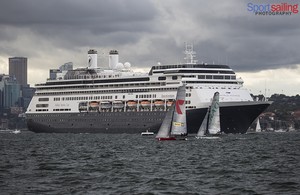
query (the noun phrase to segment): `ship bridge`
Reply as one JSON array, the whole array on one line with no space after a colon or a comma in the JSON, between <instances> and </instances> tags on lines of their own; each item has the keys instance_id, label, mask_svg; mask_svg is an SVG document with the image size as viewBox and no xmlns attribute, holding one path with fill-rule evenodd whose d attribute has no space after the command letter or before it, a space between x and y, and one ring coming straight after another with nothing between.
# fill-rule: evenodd
<instances>
[{"instance_id":1,"label":"ship bridge","mask_svg":"<svg viewBox=\"0 0 300 195\"><path fill-rule=\"evenodd\" d=\"M225 65L218 65L210 64L212 65L204 64L179 64L177 65L163 65L153 66L150 71L149 74L150 75L162 73L165 74L169 73L171 71L179 73L218 73L218 74L222 73L231 74L235 74L235 73L229 66Z\"/></svg>"}]
</instances>

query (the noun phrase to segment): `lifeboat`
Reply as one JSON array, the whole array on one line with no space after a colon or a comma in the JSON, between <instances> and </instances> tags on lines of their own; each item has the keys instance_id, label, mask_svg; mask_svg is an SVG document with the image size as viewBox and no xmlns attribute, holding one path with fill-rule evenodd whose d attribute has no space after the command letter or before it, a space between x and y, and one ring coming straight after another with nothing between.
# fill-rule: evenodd
<instances>
[{"instance_id":1,"label":"lifeboat","mask_svg":"<svg viewBox=\"0 0 300 195\"><path fill-rule=\"evenodd\" d=\"M89 106L95 108L95 107L99 107L99 102L93 101L89 103Z\"/></svg>"},{"instance_id":2,"label":"lifeboat","mask_svg":"<svg viewBox=\"0 0 300 195\"><path fill-rule=\"evenodd\" d=\"M160 100L155 100L154 102L154 106L157 107L163 107L164 105L164 101Z\"/></svg>"},{"instance_id":3,"label":"lifeboat","mask_svg":"<svg viewBox=\"0 0 300 195\"><path fill-rule=\"evenodd\" d=\"M127 107L132 108L136 108L137 106L137 102L135 101L128 101L127 103Z\"/></svg>"},{"instance_id":4,"label":"lifeboat","mask_svg":"<svg viewBox=\"0 0 300 195\"><path fill-rule=\"evenodd\" d=\"M99 102L95 101L91 101L90 103L89 101L89 111L94 112L98 111L99 107Z\"/></svg>"},{"instance_id":5,"label":"lifeboat","mask_svg":"<svg viewBox=\"0 0 300 195\"><path fill-rule=\"evenodd\" d=\"M87 111L88 106L87 108L87 102L80 102L79 105L79 110L80 112L85 111Z\"/></svg>"},{"instance_id":6,"label":"lifeboat","mask_svg":"<svg viewBox=\"0 0 300 195\"><path fill-rule=\"evenodd\" d=\"M168 100L167 103L167 107L173 106L172 105L174 101L172 100Z\"/></svg>"},{"instance_id":7,"label":"lifeboat","mask_svg":"<svg viewBox=\"0 0 300 195\"><path fill-rule=\"evenodd\" d=\"M151 106L151 105L150 101L146 100L144 100L140 102L141 107L146 108Z\"/></svg>"},{"instance_id":8,"label":"lifeboat","mask_svg":"<svg viewBox=\"0 0 300 195\"><path fill-rule=\"evenodd\" d=\"M121 101L114 101L113 104L113 108L115 108L119 109L124 107L124 103Z\"/></svg>"},{"instance_id":9,"label":"lifeboat","mask_svg":"<svg viewBox=\"0 0 300 195\"><path fill-rule=\"evenodd\" d=\"M101 109L110 109L112 106L111 102L107 101L102 101L100 105L101 105Z\"/></svg>"}]
</instances>

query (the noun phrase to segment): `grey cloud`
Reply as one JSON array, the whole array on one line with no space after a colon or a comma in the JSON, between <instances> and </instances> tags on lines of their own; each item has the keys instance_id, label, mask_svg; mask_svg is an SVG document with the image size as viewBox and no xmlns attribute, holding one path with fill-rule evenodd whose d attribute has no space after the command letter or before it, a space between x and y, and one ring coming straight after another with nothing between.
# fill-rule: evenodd
<instances>
[{"instance_id":1,"label":"grey cloud","mask_svg":"<svg viewBox=\"0 0 300 195\"><path fill-rule=\"evenodd\" d=\"M15 48L9 45L10 41L18 44L18 37L25 36L24 32L31 32L34 41L39 40L46 40L54 47L78 51L83 48L91 47L95 48L120 49L124 59L145 68L159 61L163 63L174 63L183 62L184 41L193 42L198 55L199 62L229 63L236 71L255 71L272 68L278 68L288 65L292 66L300 63L300 56L298 52L300 43L299 35L300 31L299 14L292 16L256 16L248 12L246 6L249 1L205 1L197 0L193 1L175 0L112 0L53 0L49 1L33 0L9 0L0 2L0 41L1 45L0 49L3 54L15 50L22 54L22 48ZM36 55L33 48L36 43L26 46L26 54ZM136 52L144 48L146 52ZM73 59L65 59L70 62Z\"/></svg>"},{"instance_id":2,"label":"grey cloud","mask_svg":"<svg viewBox=\"0 0 300 195\"><path fill-rule=\"evenodd\" d=\"M192 1L195 3L191 6L188 4L182 4L186 10L190 10L191 18L195 20L201 20L199 28L209 29L212 35L211 37L203 41L197 42L200 46L199 53L208 55L207 56L211 63L213 58L216 63L218 56L225 56L234 69L241 71L255 71L269 68L273 69L288 66L293 66L300 63L300 56L298 50L300 44L300 40L299 36L300 32L299 14L291 16L256 16L246 10L247 1L227 1L219 5L215 1L211 1L203 6L207 8L204 12L198 11L201 6L201 2L197 1ZM293 0L289 3L295 3Z\"/></svg>"},{"instance_id":3,"label":"grey cloud","mask_svg":"<svg viewBox=\"0 0 300 195\"><path fill-rule=\"evenodd\" d=\"M101 23L135 21L142 21L151 19L155 14L152 12L155 10L150 1L128 0L124 1L120 0L109 1L105 0L53 0L49 1L31 0L10 0L8 1L1 1L0 23L3 24L15 25L48 24L82 25L86 23Z\"/></svg>"},{"instance_id":4,"label":"grey cloud","mask_svg":"<svg viewBox=\"0 0 300 195\"><path fill-rule=\"evenodd\" d=\"M124 36L122 43L126 40L131 41L133 37L127 34L130 33L135 34L137 38L139 33L153 31L153 26L151 23L157 14L153 4L149 1L129 0L124 1L122 0L109 1L89 0L82 1L72 0L53 0L49 1L31 0L24 1L22 0L12 0L8 1L1 1L0 6L0 26L9 26L23 28L28 28L42 38L52 39L60 45L61 41L68 45L76 44L80 45L84 42L89 45L91 41L90 37L100 37L113 33L112 38L116 34L120 35L116 41L120 41L120 37ZM115 39L109 39L112 43Z\"/></svg>"}]
</instances>

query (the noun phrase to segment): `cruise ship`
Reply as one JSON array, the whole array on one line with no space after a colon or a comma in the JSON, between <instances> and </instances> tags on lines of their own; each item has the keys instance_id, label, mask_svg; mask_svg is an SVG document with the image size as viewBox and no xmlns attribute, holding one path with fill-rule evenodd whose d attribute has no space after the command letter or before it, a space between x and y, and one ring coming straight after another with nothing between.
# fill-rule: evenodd
<instances>
[{"instance_id":1,"label":"cruise ship","mask_svg":"<svg viewBox=\"0 0 300 195\"><path fill-rule=\"evenodd\" d=\"M39 133L125 133L132 134L146 131L157 132L168 110L173 103L179 86L186 85L186 102L187 128L189 134L197 133L215 92L220 92L220 110L221 132L226 133L246 133L251 123L272 103L254 101L247 89L243 88L243 80L237 77L234 71L227 65L221 65L201 63L197 63L192 45L186 45L185 56L186 63L153 65L148 73L139 73L132 70L130 62L120 63L118 51L114 50L109 51L108 68L98 67L96 50L88 50L87 67L83 68L72 69L58 73L55 79L49 79L45 82L35 85L36 91L26 112L27 125L29 130Z\"/></svg>"}]
</instances>

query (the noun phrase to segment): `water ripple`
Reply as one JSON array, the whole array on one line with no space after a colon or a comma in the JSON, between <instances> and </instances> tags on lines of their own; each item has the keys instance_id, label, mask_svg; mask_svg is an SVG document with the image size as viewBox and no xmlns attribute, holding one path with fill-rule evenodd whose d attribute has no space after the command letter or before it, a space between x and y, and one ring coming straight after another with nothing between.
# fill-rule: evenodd
<instances>
[{"instance_id":1,"label":"water ripple","mask_svg":"<svg viewBox=\"0 0 300 195\"><path fill-rule=\"evenodd\" d=\"M148 194L241 194L300 194L300 181L299 177L300 171L299 161L300 151L300 133L296 132L279 134L269 133L238 135L226 135L218 139L203 139L197 140L192 137L187 141L158 142L152 137L143 137L139 135L71 134L36 134L28 132L23 132L19 134L1 134L0 141L0 188L1 194Z\"/></svg>"}]
</instances>

